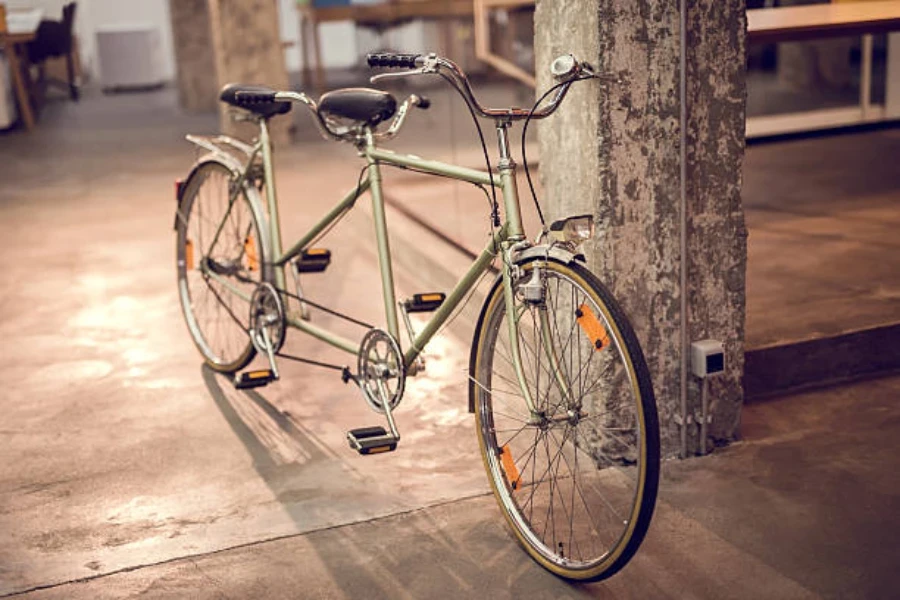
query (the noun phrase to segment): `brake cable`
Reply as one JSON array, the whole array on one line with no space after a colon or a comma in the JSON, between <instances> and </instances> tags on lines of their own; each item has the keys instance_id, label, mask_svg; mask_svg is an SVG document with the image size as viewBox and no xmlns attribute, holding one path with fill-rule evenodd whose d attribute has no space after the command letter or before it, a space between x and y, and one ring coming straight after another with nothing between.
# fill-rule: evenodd
<instances>
[{"instance_id":1,"label":"brake cable","mask_svg":"<svg viewBox=\"0 0 900 600\"><path fill-rule=\"evenodd\" d=\"M553 92L565 85L595 78L594 74L589 76L579 77L558 83L547 90L535 103L530 110L523 126L521 141L521 146L523 165L530 192L542 226L542 230L546 233L547 229L545 219L537 198L526 156L526 136L529 123L531 122L534 114L542 102Z\"/></svg>"}]
</instances>

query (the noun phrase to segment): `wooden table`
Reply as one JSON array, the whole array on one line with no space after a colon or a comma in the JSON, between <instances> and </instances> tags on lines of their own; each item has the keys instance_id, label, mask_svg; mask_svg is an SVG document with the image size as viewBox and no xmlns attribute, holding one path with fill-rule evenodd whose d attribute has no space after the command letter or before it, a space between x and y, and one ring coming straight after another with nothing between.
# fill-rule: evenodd
<instances>
[{"instance_id":1,"label":"wooden table","mask_svg":"<svg viewBox=\"0 0 900 600\"><path fill-rule=\"evenodd\" d=\"M5 27L0 26L0 45L6 49L6 53L9 63L19 107L19 111L26 129L31 130L35 124L35 92L30 73L30 65L26 49L26 44L34 39L39 24L43 15L43 9L31 9L29 10L12 10L7 13Z\"/></svg>"},{"instance_id":2,"label":"wooden table","mask_svg":"<svg viewBox=\"0 0 900 600\"><path fill-rule=\"evenodd\" d=\"M315 78L314 83L317 89L323 90L325 85L324 71L321 62L321 45L318 29L319 23L350 20L362 26L383 29L412 19L429 18L471 17L473 13L473 0L388 0L384 2L372 4L355 4L339 6L316 7L309 3L297 6L300 16L301 49L303 62L303 81L305 86L309 81L310 64L314 67ZM312 64L309 59L308 46L312 45Z\"/></svg>"},{"instance_id":3,"label":"wooden table","mask_svg":"<svg viewBox=\"0 0 900 600\"><path fill-rule=\"evenodd\" d=\"M900 31L900 0L820 4L748 10L748 43L771 43L808 40L831 37L862 35L862 57L859 100L858 105L793 113L748 117L746 127L746 137L751 138L817 130L900 119L900 34L894 33L889 36L886 75L885 101L883 105L871 104L872 34Z\"/></svg>"},{"instance_id":4,"label":"wooden table","mask_svg":"<svg viewBox=\"0 0 900 600\"><path fill-rule=\"evenodd\" d=\"M793 6L747 10L748 26L748 43L774 43L786 41L797 41L822 38L832 36L846 36L881 33L900 29L900 2L893 1L838 3Z\"/></svg>"}]
</instances>

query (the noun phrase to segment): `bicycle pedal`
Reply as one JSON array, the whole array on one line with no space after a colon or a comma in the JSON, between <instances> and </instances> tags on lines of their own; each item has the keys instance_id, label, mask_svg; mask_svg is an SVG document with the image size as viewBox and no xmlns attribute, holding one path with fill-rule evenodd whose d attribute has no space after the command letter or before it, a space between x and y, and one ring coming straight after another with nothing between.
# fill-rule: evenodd
<instances>
[{"instance_id":1,"label":"bicycle pedal","mask_svg":"<svg viewBox=\"0 0 900 600\"><path fill-rule=\"evenodd\" d=\"M374 426L354 429L347 433L347 437L350 447L362 455L366 455L389 452L396 450L399 438L389 433L382 426Z\"/></svg>"},{"instance_id":2,"label":"bicycle pedal","mask_svg":"<svg viewBox=\"0 0 900 600\"><path fill-rule=\"evenodd\" d=\"M440 307L446 297L444 293L425 293L421 294L414 294L412 299L406 300L404 304L406 311L410 313L419 312L431 312Z\"/></svg>"},{"instance_id":3,"label":"bicycle pedal","mask_svg":"<svg viewBox=\"0 0 900 600\"><path fill-rule=\"evenodd\" d=\"M234 384L237 389L249 389L264 386L272 382L278 380L271 368L262 370L248 371L236 374L234 378Z\"/></svg>"},{"instance_id":4,"label":"bicycle pedal","mask_svg":"<svg viewBox=\"0 0 900 600\"><path fill-rule=\"evenodd\" d=\"M315 248L311 248L302 252L295 262L295 267L298 273L312 273L325 271L329 265L331 260L331 253L329 249Z\"/></svg>"}]
</instances>

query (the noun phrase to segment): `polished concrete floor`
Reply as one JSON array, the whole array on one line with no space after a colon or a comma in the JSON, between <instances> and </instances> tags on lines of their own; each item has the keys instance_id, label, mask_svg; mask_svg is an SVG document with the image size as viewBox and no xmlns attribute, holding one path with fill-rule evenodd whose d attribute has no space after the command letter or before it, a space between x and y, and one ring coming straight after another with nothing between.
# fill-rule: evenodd
<instances>
[{"instance_id":1,"label":"polished concrete floor","mask_svg":"<svg viewBox=\"0 0 900 600\"><path fill-rule=\"evenodd\" d=\"M517 548L488 493L470 417L465 410L464 376L474 301L430 350L429 379L413 380L398 416L404 439L398 453L370 458L358 457L343 442L346 429L375 423L362 401L331 372L285 363L283 381L254 393L237 392L227 380L203 368L183 325L173 283L173 184L194 155L180 137L186 131L214 131L215 119L183 115L173 108L172 92L110 97L89 94L81 104L51 104L36 132L0 135L0 220L4 225L0 345L0 595L39 598L187 597L380 598L473 597L882 598L896 590L900 506L898 376L752 405L745 410L741 441L706 458L665 463L659 508L644 547L629 567L605 583L574 586L544 573ZM878 147L882 156L900 144L900 135L889 131L851 136L749 150L746 188L763 209L747 197L751 237L790 240L792 251L777 253L779 284L763 294L772 304L755 310L751 294L748 331L781 331L776 323L838 322L836 306L866 305L864 323L882 323L898 315L896 238L885 233L899 218L887 203L898 177L865 148ZM359 173L351 149L312 141L278 152L283 225L290 235L312 222ZM377 290L377 272L370 246L371 217L361 205L331 238L336 265L317 282L317 293L344 305L362 319L377 319L379 310L365 290ZM396 210L391 210L401 294L438 289L467 261ZM839 178L833 167L815 179L820 190L840 191L840 215L853 229L842 228L817 212L810 186L795 189L799 203L771 193L781 164L790 172L819 164L811 152L837 160L841 149L852 149L846 161L873 169L861 189ZM424 210L411 199L440 194L438 188L408 181L398 173L395 200L410 210ZM819 283L801 285L832 301L818 317L814 300L776 300L800 276ZM435 113L422 114L434 137L405 147L423 154L453 130ZM291 351L328 360L353 360L296 337L288 341ZM421 212L422 219L468 213L466 191L449 189L455 211ZM796 240L783 229L787 222L818 227L819 234ZM792 264L786 259L818 256L834 242L832 261ZM857 251L863 264L833 262ZM460 143L452 152L464 160L472 148ZM754 183L754 167L767 175Z\"/></svg>"}]
</instances>

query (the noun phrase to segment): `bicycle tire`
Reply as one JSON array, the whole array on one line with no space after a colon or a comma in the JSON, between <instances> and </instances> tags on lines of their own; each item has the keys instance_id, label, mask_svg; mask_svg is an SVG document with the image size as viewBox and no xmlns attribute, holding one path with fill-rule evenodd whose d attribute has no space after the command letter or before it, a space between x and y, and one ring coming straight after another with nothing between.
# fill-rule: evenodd
<instances>
[{"instance_id":1,"label":"bicycle tire","mask_svg":"<svg viewBox=\"0 0 900 600\"><path fill-rule=\"evenodd\" d=\"M499 277L484 303L474 337L470 362L470 406L475 412L479 446L494 496L515 537L533 559L550 571L566 579L588 581L603 579L620 570L640 548L654 511L659 475L659 438L657 413L649 372L632 327L610 293L593 274L580 264L542 258L523 261L515 290L532 277L534 268L542 269L542 301L529 303L517 291L515 302L526 389L533 395L537 417L528 409L509 356L502 356L511 349L502 281ZM615 403L621 396L630 412L621 414ZM599 350L596 343L605 330L606 341ZM558 524L554 518L560 514L569 521ZM599 372L597 383L589 378Z\"/></svg>"},{"instance_id":2,"label":"bicycle tire","mask_svg":"<svg viewBox=\"0 0 900 600\"><path fill-rule=\"evenodd\" d=\"M176 260L178 291L183 314L191 337L207 364L217 372L232 373L244 367L254 358L256 351L247 332L249 324L249 305L211 277L203 275L199 268L200 263L210 258L222 267L223 277L250 296L260 283L270 278L265 268L266 246L256 208L248 197L246 187L240 190L231 209L227 212L229 191L235 180L232 168L212 157L197 164L185 181L176 219ZM209 244L219 224L227 216L228 220L212 249L203 247L204 243Z\"/></svg>"}]
</instances>

